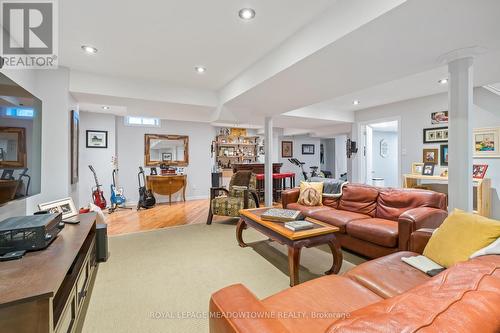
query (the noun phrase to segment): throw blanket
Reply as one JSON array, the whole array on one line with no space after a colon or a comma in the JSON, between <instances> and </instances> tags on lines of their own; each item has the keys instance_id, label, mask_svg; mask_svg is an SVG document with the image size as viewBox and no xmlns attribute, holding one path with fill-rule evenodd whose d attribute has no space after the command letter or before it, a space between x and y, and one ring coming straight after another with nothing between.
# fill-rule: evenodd
<instances>
[{"instance_id":1,"label":"throw blanket","mask_svg":"<svg viewBox=\"0 0 500 333\"><path fill-rule=\"evenodd\" d=\"M308 181L313 182L323 182L323 193L326 197L330 196L331 197L340 197L342 194L342 189L348 182L344 180L335 179L331 178L313 177Z\"/></svg>"}]
</instances>

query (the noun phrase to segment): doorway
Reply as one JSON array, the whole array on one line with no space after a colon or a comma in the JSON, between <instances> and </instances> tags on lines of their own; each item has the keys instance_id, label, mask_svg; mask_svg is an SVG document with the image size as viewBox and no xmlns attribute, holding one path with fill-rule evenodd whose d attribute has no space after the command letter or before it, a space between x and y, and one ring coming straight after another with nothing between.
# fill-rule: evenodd
<instances>
[{"instance_id":1,"label":"doorway","mask_svg":"<svg viewBox=\"0 0 500 333\"><path fill-rule=\"evenodd\" d=\"M362 124L361 128L363 148L363 155L361 161L361 181L366 184L382 187L401 187L400 150L400 120L395 120L375 121Z\"/></svg>"}]
</instances>

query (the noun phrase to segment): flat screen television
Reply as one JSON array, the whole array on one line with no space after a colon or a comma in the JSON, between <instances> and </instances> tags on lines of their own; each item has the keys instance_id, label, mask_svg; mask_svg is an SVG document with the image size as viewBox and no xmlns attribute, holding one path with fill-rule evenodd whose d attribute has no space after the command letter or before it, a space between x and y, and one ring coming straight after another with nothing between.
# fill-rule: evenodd
<instances>
[{"instance_id":1,"label":"flat screen television","mask_svg":"<svg viewBox=\"0 0 500 333\"><path fill-rule=\"evenodd\" d=\"M0 72L0 206L4 205L11 201L25 198L40 193L41 187L41 146L42 138L41 134L42 124L42 101Z\"/></svg>"}]
</instances>

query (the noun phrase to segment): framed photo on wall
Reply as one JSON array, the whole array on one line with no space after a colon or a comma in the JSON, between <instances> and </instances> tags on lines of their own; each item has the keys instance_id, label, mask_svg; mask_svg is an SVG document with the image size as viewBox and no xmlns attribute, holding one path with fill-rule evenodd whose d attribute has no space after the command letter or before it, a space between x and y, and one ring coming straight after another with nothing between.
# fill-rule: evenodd
<instances>
[{"instance_id":1,"label":"framed photo on wall","mask_svg":"<svg viewBox=\"0 0 500 333\"><path fill-rule=\"evenodd\" d=\"M431 123L434 124L447 124L448 122L448 111L438 111L440 112L435 112L431 113Z\"/></svg>"},{"instance_id":2,"label":"framed photo on wall","mask_svg":"<svg viewBox=\"0 0 500 333\"><path fill-rule=\"evenodd\" d=\"M435 128L427 128L423 129L423 142L424 144L433 143L447 143L448 141L448 127L437 127Z\"/></svg>"},{"instance_id":3,"label":"framed photo on wall","mask_svg":"<svg viewBox=\"0 0 500 333\"><path fill-rule=\"evenodd\" d=\"M313 144L302 144L302 154L305 155L314 155L315 153L315 145Z\"/></svg>"},{"instance_id":4,"label":"framed photo on wall","mask_svg":"<svg viewBox=\"0 0 500 333\"><path fill-rule=\"evenodd\" d=\"M281 144L281 148L282 158L292 158L293 156L293 141L282 141Z\"/></svg>"},{"instance_id":5,"label":"framed photo on wall","mask_svg":"<svg viewBox=\"0 0 500 333\"><path fill-rule=\"evenodd\" d=\"M437 149L424 149L423 152L423 163L428 163L437 164L438 162L439 150Z\"/></svg>"},{"instance_id":6,"label":"framed photo on wall","mask_svg":"<svg viewBox=\"0 0 500 333\"><path fill-rule=\"evenodd\" d=\"M480 128L474 129L473 134L473 149L473 158L500 158L500 127L496 127L494 128Z\"/></svg>"},{"instance_id":7,"label":"framed photo on wall","mask_svg":"<svg viewBox=\"0 0 500 333\"><path fill-rule=\"evenodd\" d=\"M172 161L172 153L162 153L162 161Z\"/></svg>"},{"instance_id":8,"label":"framed photo on wall","mask_svg":"<svg viewBox=\"0 0 500 333\"><path fill-rule=\"evenodd\" d=\"M478 165L474 164L473 167L473 178L476 179L484 179L488 166L487 164L482 164Z\"/></svg>"},{"instance_id":9,"label":"framed photo on wall","mask_svg":"<svg viewBox=\"0 0 500 333\"><path fill-rule=\"evenodd\" d=\"M441 145L440 148L440 165L443 166L448 166L448 145Z\"/></svg>"},{"instance_id":10,"label":"framed photo on wall","mask_svg":"<svg viewBox=\"0 0 500 333\"><path fill-rule=\"evenodd\" d=\"M73 110L72 109L70 117L71 121L70 128L70 137L71 169L71 184L75 184L78 183L79 177L79 118L79 113Z\"/></svg>"},{"instance_id":11,"label":"framed photo on wall","mask_svg":"<svg viewBox=\"0 0 500 333\"><path fill-rule=\"evenodd\" d=\"M86 147L89 148L107 148L108 146L108 132L106 131L94 130L87 130L86 133Z\"/></svg>"}]
</instances>

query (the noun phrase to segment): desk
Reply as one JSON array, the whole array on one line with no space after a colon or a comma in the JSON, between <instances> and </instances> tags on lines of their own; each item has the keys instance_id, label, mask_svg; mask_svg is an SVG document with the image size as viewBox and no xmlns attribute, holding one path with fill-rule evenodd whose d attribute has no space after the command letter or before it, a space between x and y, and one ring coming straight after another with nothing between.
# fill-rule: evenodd
<instances>
[{"instance_id":1,"label":"desk","mask_svg":"<svg viewBox=\"0 0 500 333\"><path fill-rule=\"evenodd\" d=\"M473 179L473 193L475 201L475 208L474 212L479 215L487 217L490 217L491 213L491 179L487 178L482 179ZM424 181L433 181L438 182L442 184L448 184L448 177L436 176L428 176L417 174L404 174L403 177L403 183L405 188L414 188L419 186L419 182Z\"/></svg>"},{"instance_id":2,"label":"desk","mask_svg":"<svg viewBox=\"0 0 500 333\"><path fill-rule=\"evenodd\" d=\"M182 190L183 201L187 201L185 195L187 183L187 175L150 175L146 177L147 179L147 185L150 190L154 193L162 195L169 195L169 202L171 205L171 195L181 190Z\"/></svg>"}]
</instances>

